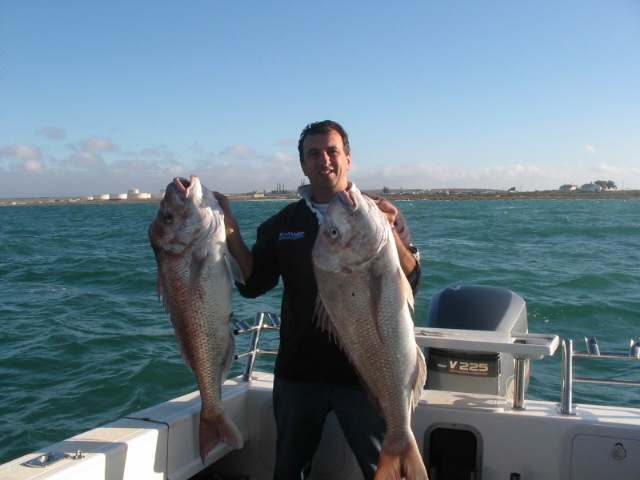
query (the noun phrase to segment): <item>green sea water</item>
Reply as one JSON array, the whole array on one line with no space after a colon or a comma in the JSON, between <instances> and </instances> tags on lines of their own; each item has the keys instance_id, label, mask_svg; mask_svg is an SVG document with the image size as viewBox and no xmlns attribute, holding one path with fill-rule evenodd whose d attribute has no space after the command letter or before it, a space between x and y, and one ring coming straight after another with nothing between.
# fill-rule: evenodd
<instances>
[{"instance_id":1,"label":"green sea water","mask_svg":"<svg viewBox=\"0 0 640 480\"><path fill-rule=\"evenodd\" d=\"M101 205L62 205L9 207L0 209L0 463L145 408L196 389L195 380L180 358L172 327L155 293L156 266L146 233L158 205L109 203ZM415 324L426 325L431 296L450 285L477 284L507 287L527 301L530 331L572 338L580 350L585 335L597 337L602 351L627 351L630 338L640 338L640 200L576 200L488 201L458 200L454 201L404 201L397 204L409 221L414 241L420 250L424 275L421 289L416 299ZM528 398L560 401L560 351L554 357L534 362ZM639 406L640 388L576 384L574 390L574 402ZM246 241L251 245L258 224L284 206L284 202L240 202L232 204ZM634 379L635 362L600 360L584 364L576 359L576 375ZM280 288L256 300L234 297L235 316L250 323L258 311L279 312ZM263 332L263 348L277 348L277 332ZM272 356L258 359L257 369L271 369ZM237 337L238 352L243 352L249 338ZM230 375L241 374L244 361L237 361Z\"/></svg>"}]
</instances>

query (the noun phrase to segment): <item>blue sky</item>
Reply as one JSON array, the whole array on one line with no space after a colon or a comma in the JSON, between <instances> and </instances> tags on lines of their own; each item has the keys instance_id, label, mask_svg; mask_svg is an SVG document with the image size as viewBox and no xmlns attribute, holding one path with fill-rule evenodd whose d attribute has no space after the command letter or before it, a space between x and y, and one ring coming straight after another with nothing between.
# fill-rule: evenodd
<instances>
[{"instance_id":1,"label":"blue sky","mask_svg":"<svg viewBox=\"0 0 640 480\"><path fill-rule=\"evenodd\" d=\"M612 180L621 188L640 189L640 0L519 1L515 0L368 1L186 1L0 0L0 197L79 195L126 192L130 188L156 193L176 176L199 175L209 188L227 193L297 187L303 179L297 157L297 137L307 123L328 118L341 122L350 134L353 159L351 178L362 188L516 188L524 191L554 189L565 183L582 184L597 180Z\"/></svg>"}]
</instances>

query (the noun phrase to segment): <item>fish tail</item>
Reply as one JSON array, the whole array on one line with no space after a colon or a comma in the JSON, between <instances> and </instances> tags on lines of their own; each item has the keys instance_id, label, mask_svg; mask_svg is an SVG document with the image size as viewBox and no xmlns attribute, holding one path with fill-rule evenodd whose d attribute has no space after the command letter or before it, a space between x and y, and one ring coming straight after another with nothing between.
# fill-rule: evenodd
<instances>
[{"instance_id":1,"label":"fish tail","mask_svg":"<svg viewBox=\"0 0 640 480\"><path fill-rule=\"evenodd\" d=\"M424 462L421 456L417 445L414 438L399 452L393 452L383 446L380 456L374 480L398 480L402 479L411 480L428 480L428 476Z\"/></svg>"},{"instance_id":2,"label":"fish tail","mask_svg":"<svg viewBox=\"0 0 640 480\"><path fill-rule=\"evenodd\" d=\"M200 454L203 465L207 456L218 444L222 442L234 448L239 449L243 447L243 441L242 436L232 420L224 413L217 414L213 416L209 417L204 416L202 410L200 416L199 436Z\"/></svg>"}]
</instances>

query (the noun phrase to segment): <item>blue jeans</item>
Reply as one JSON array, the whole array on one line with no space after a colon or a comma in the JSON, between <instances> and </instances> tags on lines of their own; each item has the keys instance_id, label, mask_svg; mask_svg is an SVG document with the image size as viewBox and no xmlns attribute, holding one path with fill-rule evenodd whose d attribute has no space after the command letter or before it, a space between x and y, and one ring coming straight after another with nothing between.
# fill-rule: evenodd
<instances>
[{"instance_id":1,"label":"blue jeans","mask_svg":"<svg viewBox=\"0 0 640 480\"><path fill-rule=\"evenodd\" d=\"M289 381L275 378L273 396L275 417L277 429L275 480L298 480L307 478L311 470L311 461L320 441L326 417L329 411L334 410L347 441L353 452L366 480L373 480L385 431L385 423L376 410L364 388L359 385L338 385L309 382Z\"/></svg>"}]
</instances>

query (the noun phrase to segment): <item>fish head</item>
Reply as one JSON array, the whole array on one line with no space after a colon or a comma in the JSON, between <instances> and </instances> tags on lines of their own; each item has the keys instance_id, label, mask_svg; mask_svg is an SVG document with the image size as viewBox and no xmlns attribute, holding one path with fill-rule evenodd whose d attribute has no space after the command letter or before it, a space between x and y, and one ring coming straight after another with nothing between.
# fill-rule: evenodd
<instances>
[{"instance_id":1,"label":"fish head","mask_svg":"<svg viewBox=\"0 0 640 480\"><path fill-rule=\"evenodd\" d=\"M198 177L193 175L188 179L177 177L167 186L164 197L160 204L155 217L149 228L149 238L154 247L174 252L178 252L204 241L209 237L210 233L223 223L221 210L212 192L202 185Z\"/></svg>"},{"instance_id":2,"label":"fish head","mask_svg":"<svg viewBox=\"0 0 640 480\"><path fill-rule=\"evenodd\" d=\"M324 270L335 272L347 272L357 268L376 256L388 241L390 229L388 222L373 200L361 193L353 184L349 189L341 191L333 197L321 224L312 254L315 265Z\"/></svg>"}]
</instances>

